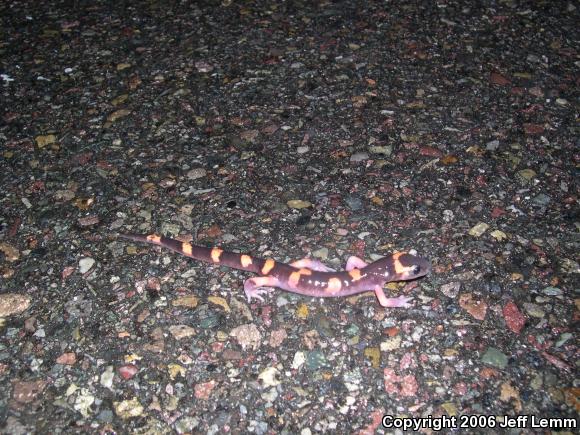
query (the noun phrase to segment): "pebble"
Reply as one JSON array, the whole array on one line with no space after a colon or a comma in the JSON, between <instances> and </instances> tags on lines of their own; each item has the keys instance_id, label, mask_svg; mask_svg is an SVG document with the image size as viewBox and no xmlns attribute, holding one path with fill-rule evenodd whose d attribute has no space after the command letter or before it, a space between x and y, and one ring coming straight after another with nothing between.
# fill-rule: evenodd
<instances>
[{"instance_id":1,"label":"pebble","mask_svg":"<svg viewBox=\"0 0 580 435\"><path fill-rule=\"evenodd\" d=\"M460 290L461 286L461 282L451 282L446 284L445 284L440 287L441 292L446 296L450 298L455 298L458 294Z\"/></svg>"},{"instance_id":2,"label":"pebble","mask_svg":"<svg viewBox=\"0 0 580 435\"><path fill-rule=\"evenodd\" d=\"M191 416L187 416L182 418L175 423L175 428L178 434L188 433L192 432L199 424L199 418Z\"/></svg>"},{"instance_id":3,"label":"pebble","mask_svg":"<svg viewBox=\"0 0 580 435\"><path fill-rule=\"evenodd\" d=\"M363 203L360 197L351 195L347 195L344 199L347 205L350 209L354 211L358 211L362 209L363 207Z\"/></svg>"},{"instance_id":4,"label":"pebble","mask_svg":"<svg viewBox=\"0 0 580 435\"><path fill-rule=\"evenodd\" d=\"M489 234L496 239L496 240L501 241L507 238L507 234L502 231L498 230L495 230Z\"/></svg>"},{"instance_id":5,"label":"pebble","mask_svg":"<svg viewBox=\"0 0 580 435\"><path fill-rule=\"evenodd\" d=\"M551 201L551 197L550 196L543 193L541 193L537 195L537 196L533 198L533 203L539 206L544 206L544 207L549 205Z\"/></svg>"},{"instance_id":6,"label":"pebble","mask_svg":"<svg viewBox=\"0 0 580 435\"><path fill-rule=\"evenodd\" d=\"M100 383L103 387L108 388L110 389L112 386L115 373L114 372L114 368L111 364L111 366L107 366L106 370L102 373L100 379Z\"/></svg>"},{"instance_id":7,"label":"pebble","mask_svg":"<svg viewBox=\"0 0 580 435\"><path fill-rule=\"evenodd\" d=\"M392 154L393 148L393 147L389 145L390 146L373 146L369 147L369 152L376 154L381 154L386 156L390 156Z\"/></svg>"},{"instance_id":8,"label":"pebble","mask_svg":"<svg viewBox=\"0 0 580 435\"><path fill-rule=\"evenodd\" d=\"M542 318L545 317L545 313L537 304L531 303L524 303L523 306L525 310L530 316L538 318Z\"/></svg>"},{"instance_id":9,"label":"pebble","mask_svg":"<svg viewBox=\"0 0 580 435\"><path fill-rule=\"evenodd\" d=\"M497 348L489 347L484 354L481 359L483 363L502 369L505 368L508 362L508 357Z\"/></svg>"},{"instance_id":10,"label":"pebble","mask_svg":"<svg viewBox=\"0 0 580 435\"><path fill-rule=\"evenodd\" d=\"M30 303L30 297L21 294L13 293L5 293L0 295L0 317L7 317L11 315L18 314L24 311L29 307Z\"/></svg>"},{"instance_id":11,"label":"pebble","mask_svg":"<svg viewBox=\"0 0 580 435\"><path fill-rule=\"evenodd\" d=\"M274 387L280 384L282 382L278 378L280 374L279 370L274 367L267 367L258 375L258 379L260 379L265 387Z\"/></svg>"},{"instance_id":12,"label":"pebble","mask_svg":"<svg viewBox=\"0 0 580 435\"><path fill-rule=\"evenodd\" d=\"M205 177L207 175L207 171L205 169L201 168L196 168L189 170L186 177L193 180Z\"/></svg>"},{"instance_id":13,"label":"pebble","mask_svg":"<svg viewBox=\"0 0 580 435\"><path fill-rule=\"evenodd\" d=\"M478 237L485 233L489 227L489 225L485 223L481 222L479 222L473 227L469 230L469 235L476 237Z\"/></svg>"},{"instance_id":14,"label":"pebble","mask_svg":"<svg viewBox=\"0 0 580 435\"><path fill-rule=\"evenodd\" d=\"M543 288L542 293L543 293L548 296L559 296L563 294L562 290L558 288L550 286Z\"/></svg>"},{"instance_id":15,"label":"pebble","mask_svg":"<svg viewBox=\"0 0 580 435\"><path fill-rule=\"evenodd\" d=\"M113 403L115 412L121 419L126 420L130 418L138 417L143 414L144 410L143 406L139 402L137 398L131 399Z\"/></svg>"},{"instance_id":16,"label":"pebble","mask_svg":"<svg viewBox=\"0 0 580 435\"><path fill-rule=\"evenodd\" d=\"M488 142L486 145L486 150L490 151L494 151L498 149L500 144L499 140L495 140Z\"/></svg>"},{"instance_id":17,"label":"pebble","mask_svg":"<svg viewBox=\"0 0 580 435\"><path fill-rule=\"evenodd\" d=\"M322 351L318 350L309 351L306 358L306 368L312 371L317 370L325 366L326 366L327 362L325 357Z\"/></svg>"},{"instance_id":18,"label":"pebble","mask_svg":"<svg viewBox=\"0 0 580 435\"><path fill-rule=\"evenodd\" d=\"M292 360L291 369L296 370L303 366L306 361L306 356L304 352L300 351L299 351L294 354L293 362Z\"/></svg>"},{"instance_id":19,"label":"pebble","mask_svg":"<svg viewBox=\"0 0 580 435\"><path fill-rule=\"evenodd\" d=\"M313 204L308 201L300 200L294 199L296 200L290 200L286 203L288 207L295 209L301 209L311 207L312 205Z\"/></svg>"},{"instance_id":20,"label":"pebble","mask_svg":"<svg viewBox=\"0 0 580 435\"><path fill-rule=\"evenodd\" d=\"M89 257L85 257L79 260L79 271L82 275L83 274L89 271L94 266L95 262L94 258Z\"/></svg>"},{"instance_id":21,"label":"pebble","mask_svg":"<svg viewBox=\"0 0 580 435\"><path fill-rule=\"evenodd\" d=\"M562 333L555 345L556 347L560 347L564 345L567 341L573 338L573 334L569 333Z\"/></svg>"},{"instance_id":22,"label":"pebble","mask_svg":"<svg viewBox=\"0 0 580 435\"><path fill-rule=\"evenodd\" d=\"M528 182L532 180L536 175L535 171L529 168L525 169L523 169L519 171L518 170L517 176L523 181Z\"/></svg>"},{"instance_id":23,"label":"pebble","mask_svg":"<svg viewBox=\"0 0 580 435\"><path fill-rule=\"evenodd\" d=\"M366 152L358 152L350 156L350 162L359 162L364 161L369 159L369 154Z\"/></svg>"},{"instance_id":24,"label":"pebble","mask_svg":"<svg viewBox=\"0 0 580 435\"><path fill-rule=\"evenodd\" d=\"M392 351L396 349L400 348L402 339L400 335L396 336L388 339L380 343L380 350L384 352Z\"/></svg>"}]
</instances>

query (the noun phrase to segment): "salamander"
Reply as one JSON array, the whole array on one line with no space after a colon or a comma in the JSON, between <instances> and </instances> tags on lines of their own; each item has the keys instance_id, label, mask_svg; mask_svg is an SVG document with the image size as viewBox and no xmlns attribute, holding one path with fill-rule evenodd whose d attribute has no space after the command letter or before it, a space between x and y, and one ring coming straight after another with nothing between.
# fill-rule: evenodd
<instances>
[{"instance_id":1,"label":"salamander","mask_svg":"<svg viewBox=\"0 0 580 435\"><path fill-rule=\"evenodd\" d=\"M287 264L278 262L271 258L263 259L246 254L229 252L217 247L204 247L154 234L147 235L137 234L119 234L118 236L129 240L162 246L190 258L215 265L222 265L241 270L254 273L258 275L247 279L244 284L244 291L249 302L254 298L263 301L262 295L270 291L275 287L294 293L315 297L337 297L348 296L373 290L381 306L386 307L409 307L411 298L401 296L394 298L387 298L382 288L387 282L412 280L427 275L431 269L429 260L403 252L398 252L370 263L354 256L348 258L344 271L335 271L317 260L306 258Z\"/></svg>"}]
</instances>

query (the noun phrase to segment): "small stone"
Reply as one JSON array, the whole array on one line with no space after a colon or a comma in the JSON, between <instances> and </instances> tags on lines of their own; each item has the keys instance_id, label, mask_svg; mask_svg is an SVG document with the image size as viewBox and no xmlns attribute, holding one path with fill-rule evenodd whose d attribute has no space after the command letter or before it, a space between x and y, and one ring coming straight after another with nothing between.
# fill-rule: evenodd
<instances>
[{"instance_id":1,"label":"small stone","mask_svg":"<svg viewBox=\"0 0 580 435\"><path fill-rule=\"evenodd\" d=\"M107 366L106 370L102 373L100 379L100 383L103 387L111 389L113 384L114 374L114 368L111 364L111 366Z\"/></svg>"},{"instance_id":2,"label":"small stone","mask_svg":"<svg viewBox=\"0 0 580 435\"><path fill-rule=\"evenodd\" d=\"M90 270L91 270L95 263L94 259L89 257L85 257L79 260L79 273L84 274Z\"/></svg>"},{"instance_id":3,"label":"small stone","mask_svg":"<svg viewBox=\"0 0 580 435\"><path fill-rule=\"evenodd\" d=\"M297 153L300 154L304 154L306 153L311 149L307 146L299 146L297 149Z\"/></svg>"},{"instance_id":4,"label":"small stone","mask_svg":"<svg viewBox=\"0 0 580 435\"><path fill-rule=\"evenodd\" d=\"M67 365L74 365L76 362L76 354L73 352L68 352L61 354L56 360L57 365L58 364Z\"/></svg>"},{"instance_id":5,"label":"small stone","mask_svg":"<svg viewBox=\"0 0 580 435\"><path fill-rule=\"evenodd\" d=\"M54 143L56 142L56 136L53 134L49 134L47 135L37 136L35 139L36 142L38 147L41 148Z\"/></svg>"},{"instance_id":6,"label":"small stone","mask_svg":"<svg viewBox=\"0 0 580 435\"><path fill-rule=\"evenodd\" d=\"M113 410L107 409L102 409L97 416L97 420L102 423L111 423L113 420L114 415L112 411Z\"/></svg>"},{"instance_id":7,"label":"small stone","mask_svg":"<svg viewBox=\"0 0 580 435\"><path fill-rule=\"evenodd\" d=\"M178 434L192 433L199 424L199 418L191 416L187 416L180 419L175 423L175 429Z\"/></svg>"},{"instance_id":8,"label":"small stone","mask_svg":"<svg viewBox=\"0 0 580 435\"><path fill-rule=\"evenodd\" d=\"M380 364L380 359L381 355L380 350L378 347L368 347L364 349L364 356L370 360L373 368L378 368Z\"/></svg>"},{"instance_id":9,"label":"small stone","mask_svg":"<svg viewBox=\"0 0 580 435\"><path fill-rule=\"evenodd\" d=\"M175 299L172 303L173 306L178 307L195 308L198 304L198 298L192 295L193 296L182 296Z\"/></svg>"},{"instance_id":10,"label":"small stone","mask_svg":"<svg viewBox=\"0 0 580 435\"><path fill-rule=\"evenodd\" d=\"M322 247L312 252L312 256L316 258L318 258L322 260L326 260L328 257L329 252L328 248L324 247Z\"/></svg>"},{"instance_id":11,"label":"small stone","mask_svg":"<svg viewBox=\"0 0 580 435\"><path fill-rule=\"evenodd\" d=\"M142 415L144 410L143 406L140 404L137 398L131 399L118 402L113 402L115 412L121 419L126 420L131 418L138 417Z\"/></svg>"},{"instance_id":12,"label":"small stone","mask_svg":"<svg viewBox=\"0 0 580 435\"><path fill-rule=\"evenodd\" d=\"M501 369L505 368L508 362L508 357L498 349L491 347L489 347L484 354L481 359L484 364L487 364Z\"/></svg>"},{"instance_id":13,"label":"small stone","mask_svg":"<svg viewBox=\"0 0 580 435\"><path fill-rule=\"evenodd\" d=\"M486 150L491 151L496 151L499 147L500 143L499 140L495 140L488 142L486 145Z\"/></svg>"},{"instance_id":14,"label":"small stone","mask_svg":"<svg viewBox=\"0 0 580 435\"><path fill-rule=\"evenodd\" d=\"M306 356L304 352L300 351L299 351L294 354L294 357L291 366L292 369L295 370L299 369L305 362L306 360Z\"/></svg>"},{"instance_id":15,"label":"small stone","mask_svg":"<svg viewBox=\"0 0 580 435\"><path fill-rule=\"evenodd\" d=\"M486 316L487 309L488 307L485 301L476 299L472 293L466 293L459 296L459 305L477 320L484 320Z\"/></svg>"},{"instance_id":16,"label":"small stone","mask_svg":"<svg viewBox=\"0 0 580 435\"><path fill-rule=\"evenodd\" d=\"M370 153L376 154L380 154L385 156L389 156L392 154L393 148L393 147L389 145L390 146L372 146L368 148Z\"/></svg>"},{"instance_id":17,"label":"small stone","mask_svg":"<svg viewBox=\"0 0 580 435\"><path fill-rule=\"evenodd\" d=\"M258 379L260 379L265 387L274 387L280 384L282 382L278 379L280 372L274 367L268 367L258 375Z\"/></svg>"},{"instance_id":18,"label":"small stone","mask_svg":"<svg viewBox=\"0 0 580 435\"><path fill-rule=\"evenodd\" d=\"M525 169L523 169L519 171L518 171L517 175L522 181L527 182L531 181L536 175L535 171L529 168Z\"/></svg>"},{"instance_id":19,"label":"small stone","mask_svg":"<svg viewBox=\"0 0 580 435\"><path fill-rule=\"evenodd\" d=\"M366 152L358 152L350 156L350 162L356 163L357 162L365 161L369 159L369 154Z\"/></svg>"},{"instance_id":20,"label":"small stone","mask_svg":"<svg viewBox=\"0 0 580 435\"><path fill-rule=\"evenodd\" d=\"M395 350L399 348L400 348L402 337L399 335L396 336L388 339L380 343L380 350L384 352L387 352Z\"/></svg>"},{"instance_id":21,"label":"small stone","mask_svg":"<svg viewBox=\"0 0 580 435\"><path fill-rule=\"evenodd\" d=\"M6 261L11 262L16 262L20 257L20 253L18 249L13 246L8 244L9 243L1 242L0 245L0 250L3 254Z\"/></svg>"},{"instance_id":22,"label":"small stone","mask_svg":"<svg viewBox=\"0 0 580 435\"><path fill-rule=\"evenodd\" d=\"M201 168L194 168L187 172L187 178L194 180L197 179L205 177L207 175L207 171L205 169Z\"/></svg>"},{"instance_id":23,"label":"small stone","mask_svg":"<svg viewBox=\"0 0 580 435\"><path fill-rule=\"evenodd\" d=\"M323 352L319 350L315 350L308 352L306 360L306 368L309 370L314 371L319 369L327 365L327 361L325 357Z\"/></svg>"},{"instance_id":24,"label":"small stone","mask_svg":"<svg viewBox=\"0 0 580 435\"><path fill-rule=\"evenodd\" d=\"M131 111L127 109L120 109L110 114L107 119L108 122L114 122L118 120L131 114Z\"/></svg>"},{"instance_id":25,"label":"small stone","mask_svg":"<svg viewBox=\"0 0 580 435\"><path fill-rule=\"evenodd\" d=\"M358 211L363 209L363 202L361 198L357 196L351 195L347 195L344 199L347 205L350 209L354 211Z\"/></svg>"},{"instance_id":26,"label":"small stone","mask_svg":"<svg viewBox=\"0 0 580 435\"><path fill-rule=\"evenodd\" d=\"M208 296L208 301L223 308L225 312L230 312L231 310L225 298L220 297L216 296L210 296L209 298Z\"/></svg>"},{"instance_id":27,"label":"small stone","mask_svg":"<svg viewBox=\"0 0 580 435\"><path fill-rule=\"evenodd\" d=\"M512 301L510 301L503 307L502 311L506 324L511 331L517 334L519 334L521 330L525 325L526 319L520 311L516 304Z\"/></svg>"},{"instance_id":28,"label":"small stone","mask_svg":"<svg viewBox=\"0 0 580 435\"><path fill-rule=\"evenodd\" d=\"M296 200L290 200L286 203L288 207L295 209L300 209L307 208L312 206L312 203L311 203L307 201L295 199Z\"/></svg>"},{"instance_id":29,"label":"small stone","mask_svg":"<svg viewBox=\"0 0 580 435\"><path fill-rule=\"evenodd\" d=\"M82 388L74 403L74 409L80 412L85 418L89 417L92 412L91 407L95 401L95 397L88 389Z\"/></svg>"},{"instance_id":30,"label":"small stone","mask_svg":"<svg viewBox=\"0 0 580 435\"><path fill-rule=\"evenodd\" d=\"M532 199L533 203L539 206L545 207L549 205L551 201L551 197L550 196L543 193L539 194Z\"/></svg>"},{"instance_id":31,"label":"small stone","mask_svg":"<svg viewBox=\"0 0 580 435\"><path fill-rule=\"evenodd\" d=\"M186 369L182 366L178 364L174 363L172 363L167 365L167 369L171 380L175 380L178 375L185 378L186 373Z\"/></svg>"},{"instance_id":32,"label":"small stone","mask_svg":"<svg viewBox=\"0 0 580 435\"><path fill-rule=\"evenodd\" d=\"M575 261L571 259L567 258L562 258L560 264L560 268L563 273L570 274L576 274L580 273L580 268L579 264Z\"/></svg>"},{"instance_id":33,"label":"small stone","mask_svg":"<svg viewBox=\"0 0 580 435\"><path fill-rule=\"evenodd\" d=\"M498 230L494 230L494 231L490 233L490 235L499 241L505 240L507 237L506 233L505 233L502 231Z\"/></svg>"},{"instance_id":34,"label":"small stone","mask_svg":"<svg viewBox=\"0 0 580 435\"><path fill-rule=\"evenodd\" d=\"M451 282L441 286L440 291L446 296L450 298L455 298L458 294L460 290L461 286L461 282Z\"/></svg>"},{"instance_id":35,"label":"small stone","mask_svg":"<svg viewBox=\"0 0 580 435\"><path fill-rule=\"evenodd\" d=\"M307 318L309 314L309 310L307 305L303 303L300 303L297 308L296 311L296 316L301 319L305 319Z\"/></svg>"},{"instance_id":36,"label":"small stone","mask_svg":"<svg viewBox=\"0 0 580 435\"><path fill-rule=\"evenodd\" d=\"M558 288L550 286L546 287L542 290L542 293L548 296L559 296L563 294L562 290Z\"/></svg>"},{"instance_id":37,"label":"small stone","mask_svg":"<svg viewBox=\"0 0 580 435\"><path fill-rule=\"evenodd\" d=\"M255 324L252 323L250 324L241 325L235 328L230 332L230 336L234 337L242 348L243 349L249 348L254 350L259 348L261 343L261 335L259 330Z\"/></svg>"},{"instance_id":38,"label":"small stone","mask_svg":"<svg viewBox=\"0 0 580 435\"><path fill-rule=\"evenodd\" d=\"M559 338L555 344L556 347L560 347L562 346L568 341L574 337L573 334L569 333L562 333Z\"/></svg>"},{"instance_id":39,"label":"small stone","mask_svg":"<svg viewBox=\"0 0 580 435\"><path fill-rule=\"evenodd\" d=\"M0 295L0 317L7 317L12 315L19 314L26 310L30 304L30 297L21 294L15 293L5 293Z\"/></svg>"},{"instance_id":40,"label":"small stone","mask_svg":"<svg viewBox=\"0 0 580 435\"><path fill-rule=\"evenodd\" d=\"M127 364L118 368L118 372L121 377L125 380L131 379L137 372L138 374L138 367L133 364Z\"/></svg>"},{"instance_id":41,"label":"small stone","mask_svg":"<svg viewBox=\"0 0 580 435\"><path fill-rule=\"evenodd\" d=\"M196 330L193 328L187 325L173 325L169 327L169 330L172 336L177 340L182 340L180 339L191 337L196 335Z\"/></svg>"},{"instance_id":42,"label":"small stone","mask_svg":"<svg viewBox=\"0 0 580 435\"><path fill-rule=\"evenodd\" d=\"M489 225L485 223L481 222L477 224L469 230L469 235L476 237L478 237L485 233L489 227Z\"/></svg>"},{"instance_id":43,"label":"small stone","mask_svg":"<svg viewBox=\"0 0 580 435\"><path fill-rule=\"evenodd\" d=\"M545 313L537 304L531 303L524 303L523 306L525 310L530 316L538 318L542 318L545 317Z\"/></svg>"}]
</instances>

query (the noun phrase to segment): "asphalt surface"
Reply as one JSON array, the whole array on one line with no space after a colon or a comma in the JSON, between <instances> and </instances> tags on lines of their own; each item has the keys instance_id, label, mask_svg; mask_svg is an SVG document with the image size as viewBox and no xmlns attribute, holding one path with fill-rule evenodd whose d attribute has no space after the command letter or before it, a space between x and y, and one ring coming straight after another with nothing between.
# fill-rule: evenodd
<instances>
[{"instance_id":1,"label":"asphalt surface","mask_svg":"<svg viewBox=\"0 0 580 435\"><path fill-rule=\"evenodd\" d=\"M0 2L0 424L3 433L288 433L391 433L420 428L426 433L577 433L580 389L578 381L579 260L578 165L579 7L574 1L390 1L346 2L34 1ZM433 270L426 278L385 286L390 294L413 298L411 308L381 308L373 292L349 298L314 299L275 289L262 301L247 302L242 289L249 273L197 262L167 250L115 237L127 233L154 233L285 262L310 256L340 271L351 254L371 260L406 250L429 259Z\"/></svg>"}]
</instances>

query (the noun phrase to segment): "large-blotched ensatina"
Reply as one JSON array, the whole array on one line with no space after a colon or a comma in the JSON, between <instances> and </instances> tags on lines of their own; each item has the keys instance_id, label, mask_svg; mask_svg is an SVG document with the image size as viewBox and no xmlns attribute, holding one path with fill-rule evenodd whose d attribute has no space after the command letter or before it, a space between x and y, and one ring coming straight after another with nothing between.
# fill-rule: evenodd
<instances>
[{"instance_id":1,"label":"large-blotched ensatina","mask_svg":"<svg viewBox=\"0 0 580 435\"><path fill-rule=\"evenodd\" d=\"M218 247L208 248L157 235L118 234L123 238L162 246L194 259L217 265L224 265L237 269L255 273L259 275L245 280L244 290L249 302L254 297L263 301L262 294L275 287L291 292L316 297L337 297L353 295L367 291L374 291L382 307L409 307L410 298L405 297L387 298L383 290L384 283L395 281L405 281L421 277L430 272L430 263L425 259L406 253L396 253L368 264L358 257L352 256L347 260L345 271L335 271L316 260L306 258L289 264L281 263L269 258L263 259L244 254L228 252Z\"/></svg>"}]
</instances>

